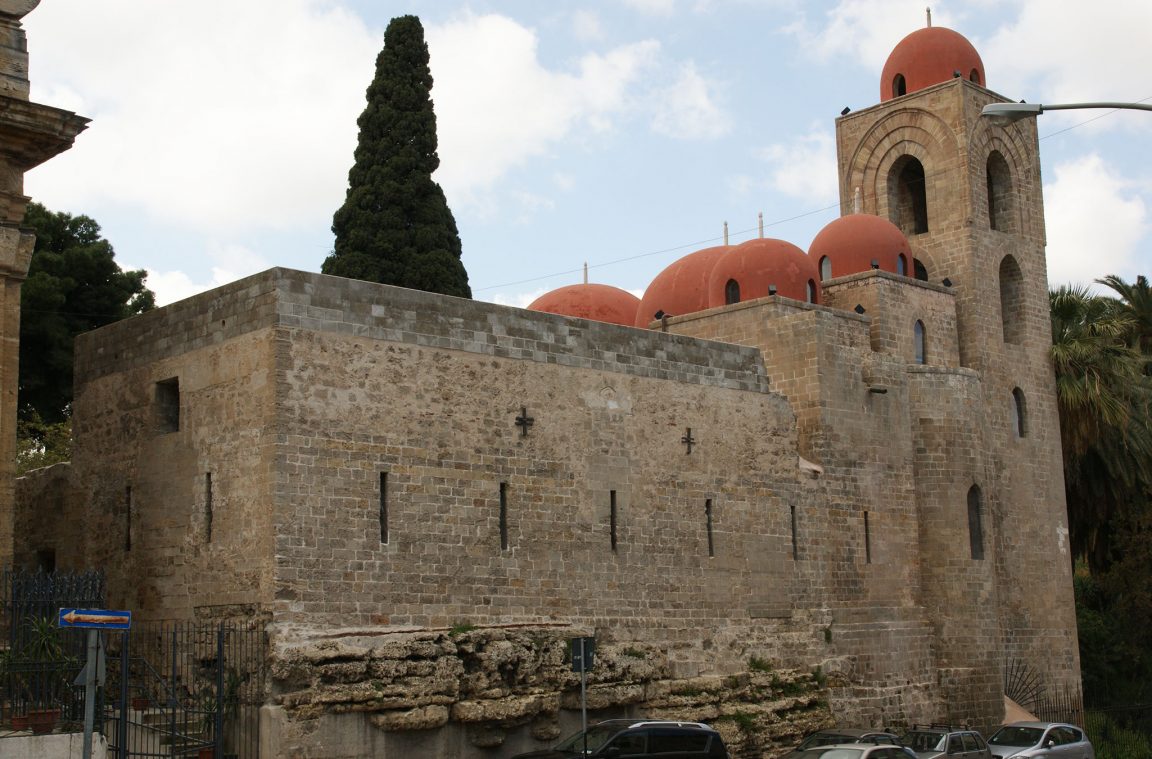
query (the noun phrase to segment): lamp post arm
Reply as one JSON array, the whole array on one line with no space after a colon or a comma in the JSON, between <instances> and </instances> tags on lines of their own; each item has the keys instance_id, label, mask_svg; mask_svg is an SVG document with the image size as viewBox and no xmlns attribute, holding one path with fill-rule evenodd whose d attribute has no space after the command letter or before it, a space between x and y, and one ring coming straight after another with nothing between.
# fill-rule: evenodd
<instances>
[{"instance_id":1,"label":"lamp post arm","mask_svg":"<svg viewBox=\"0 0 1152 759\"><path fill-rule=\"evenodd\" d=\"M1040 105L1040 112L1052 110L1087 109L1119 109L1142 110L1152 111L1152 104L1142 103L1112 102L1090 102L1086 103Z\"/></svg>"}]
</instances>

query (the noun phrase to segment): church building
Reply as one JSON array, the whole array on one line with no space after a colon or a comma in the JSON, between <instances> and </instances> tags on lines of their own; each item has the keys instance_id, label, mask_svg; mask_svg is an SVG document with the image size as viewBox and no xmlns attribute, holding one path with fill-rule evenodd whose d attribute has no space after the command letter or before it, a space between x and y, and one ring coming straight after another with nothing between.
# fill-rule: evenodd
<instances>
[{"instance_id":1,"label":"church building","mask_svg":"<svg viewBox=\"0 0 1152 759\"><path fill-rule=\"evenodd\" d=\"M1006 672L1026 668L1047 689L1078 692L1080 676L1049 319L1038 139L1034 119L1001 127L980 116L983 105L1010 100L989 89L980 55L960 33L929 25L902 39L883 68L878 103L836 119L841 216L819 232L808 250L766 237L692 252L657 273L641 299L603 283L563 287L520 309L299 271L273 269L81 336L76 345L73 461L19 481L12 544L17 564L51 551L59 568L105 568L112 608L132 609L140 619L261 621L271 633L270 677L259 719L269 756L390 756L493 757L541 746L579 720L579 683L562 657L570 637L595 636L601 657L589 683L590 708L601 716L657 716L712 721L738 746L745 714L792 740L804 714L855 727L952 721L989 729L1003 719ZM749 686L768 670L778 673L756 698ZM793 675L805 693L776 686Z\"/></svg>"}]
</instances>

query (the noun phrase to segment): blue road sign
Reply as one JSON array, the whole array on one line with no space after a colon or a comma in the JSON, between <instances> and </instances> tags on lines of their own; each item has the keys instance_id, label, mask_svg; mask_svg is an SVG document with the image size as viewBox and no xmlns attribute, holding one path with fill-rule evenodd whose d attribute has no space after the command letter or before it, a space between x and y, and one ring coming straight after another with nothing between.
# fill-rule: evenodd
<instances>
[{"instance_id":1,"label":"blue road sign","mask_svg":"<svg viewBox=\"0 0 1152 759\"><path fill-rule=\"evenodd\" d=\"M59 613L59 628L80 628L114 630L128 630L131 625L131 611L80 609L72 609L60 608Z\"/></svg>"}]
</instances>

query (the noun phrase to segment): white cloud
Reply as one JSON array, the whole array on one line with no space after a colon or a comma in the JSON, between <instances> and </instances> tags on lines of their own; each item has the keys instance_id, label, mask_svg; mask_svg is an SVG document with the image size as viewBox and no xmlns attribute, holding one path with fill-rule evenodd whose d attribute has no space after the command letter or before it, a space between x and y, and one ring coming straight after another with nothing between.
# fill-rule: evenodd
<instances>
[{"instance_id":1,"label":"white cloud","mask_svg":"<svg viewBox=\"0 0 1152 759\"><path fill-rule=\"evenodd\" d=\"M697 71L694 63L690 61L681 66L675 82L655 92L654 113L652 127L655 132L670 137L682 139L704 139L722 136L730 130L729 120L714 100L713 93L717 86L706 79Z\"/></svg>"},{"instance_id":2,"label":"white cloud","mask_svg":"<svg viewBox=\"0 0 1152 759\"><path fill-rule=\"evenodd\" d=\"M801 42L801 48L822 61L844 56L879 71L897 43L906 35L926 25L925 3L921 0L843 0L827 12L821 23L814 25L803 19L787 27L786 31L796 36ZM933 26L952 26L951 17L934 7Z\"/></svg>"},{"instance_id":3,"label":"white cloud","mask_svg":"<svg viewBox=\"0 0 1152 759\"><path fill-rule=\"evenodd\" d=\"M599 14L589 10L577 10L572 15L572 26L573 34L577 40L586 42L599 40L603 38L604 34Z\"/></svg>"},{"instance_id":4,"label":"white cloud","mask_svg":"<svg viewBox=\"0 0 1152 759\"><path fill-rule=\"evenodd\" d=\"M222 0L166 4L162 12L142 13L134 0L58 0L44 4L25 20L34 53L33 99L63 104L94 120L73 149L28 177L34 193L51 184L52 202L68 208L98 208L100 199L111 197L160 221L217 230L251 226L284 229L305 223L322 223L341 200L356 133L356 122L380 40L358 19L337 5L306 0L248 0L239 4ZM36 34L42 26L52 33Z\"/></svg>"},{"instance_id":5,"label":"white cloud","mask_svg":"<svg viewBox=\"0 0 1152 759\"><path fill-rule=\"evenodd\" d=\"M1148 73L1152 66L1152 47L1148 43L1148 30L1152 28L1152 4L1144 0L1111 0L1106 4L1045 0L1021 0L1019 14L1015 23L1002 27L991 39L980 46L992 89L1014 99L1025 98L1032 102L1072 102L1111 100L1130 101L1152 96ZM1145 118L1139 122L1147 127L1149 119Z\"/></svg>"},{"instance_id":6,"label":"white cloud","mask_svg":"<svg viewBox=\"0 0 1152 759\"><path fill-rule=\"evenodd\" d=\"M1055 166L1055 180L1044 184L1047 236L1047 257L1050 286L1070 283L1089 284L1097 278L1113 273L1132 278L1139 266L1146 268L1147 259L1141 256L1151 229L1145 200L1134 192L1134 185L1123 179L1115 167L1109 166L1096 154Z\"/></svg>"},{"instance_id":7,"label":"white cloud","mask_svg":"<svg viewBox=\"0 0 1152 759\"><path fill-rule=\"evenodd\" d=\"M122 270L145 268L147 275L145 284L155 294L157 306L163 306L270 268L273 264L247 247L239 244L210 241L203 253L203 258L213 263L208 280L196 282L187 272L180 270L161 270L120 262Z\"/></svg>"},{"instance_id":8,"label":"white cloud","mask_svg":"<svg viewBox=\"0 0 1152 759\"><path fill-rule=\"evenodd\" d=\"M836 150L834 136L825 128L818 124L812 126L808 133L785 143L776 143L760 150L758 155L771 166L767 184L778 191L811 203L822 204L834 202L838 196ZM749 183L746 177L737 177L730 180L730 185L737 189L748 189Z\"/></svg>"},{"instance_id":9,"label":"white cloud","mask_svg":"<svg viewBox=\"0 0 1152 759\"><path fill-rule=\"evenodd\" d=\"M555 72L544 67L537 58L537 33L504 16L465 14L442 26L427 29L435 84L433 92L438 121L441 167L436 176L454 204L470 205L485 202L484 191L512 169L542 155L582 126L600 131L612 128L614 118L631 107L631 92L656 60L661 46L656 41L643 41L616 48L604 54L588 54L579 61L578 73Z\"/></svg>"},{"instance_id":10,"label":"white cloud","mask_svg":"<svg viewBox=\"0 0 1152 759\"><path fill-rule=\"evenodd\" d=\"M474 296L480 299L495 304L520 308L525 308L538 298L555 288L542 287L529 292L511 293L497 293L487 297L479 295Z\"/></svg>"},{"instance_id":11,"label":"white cloud","mask_svg":"<svg viewBox=\"0 0 1152 759\"><path fill-rule=\"evenodd\" d=\"M658 15L667 15L672 13L676 7L676 0L622 0L623 4L628 7L641 12Z\"/></svg>"}]
</instances>

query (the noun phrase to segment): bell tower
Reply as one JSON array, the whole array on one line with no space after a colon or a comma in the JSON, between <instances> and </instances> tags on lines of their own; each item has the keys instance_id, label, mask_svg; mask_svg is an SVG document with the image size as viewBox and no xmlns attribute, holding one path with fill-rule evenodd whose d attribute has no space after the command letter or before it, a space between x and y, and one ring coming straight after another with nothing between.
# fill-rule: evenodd
<instances>
[{"instance_id":1,"label":"bell tower","mask_svg":"<svg viewBox=\"0 0 1152 759\"><path fill-rule=\"evenodd\" d=\"M35 240L34 234L20 227L29 198L23 194L24 173L71 147L77 134L85 128L89 120L72 113L29 101L28 54L25 34L19 21L38 5L39 0L0 0L0 567L10 564L13 557L14 462L18 384L21 285L27 274Z\"/></svg>"},{"instance_id":2,"label":"bell tower","mask_svg":"<svg viewBox=\"0 0 1152 759\"><path fill-rule=\"evenodd\" d=\"M920 601L936 628L939 645L937 667L952 720L995 709L1004 687L1004 667L1030 669L1049 690L1079 689L1079 667L1055 383L1049 356L1051 344L1039 147L1034 120L1001 127L980 116L983 105L1007 99L988 89L983 62L969 41L953 30L933 26L909 34L893 50L882 72L880 103L837 119L837 148L842 213L850 213L858 190L864 211L890 220L907 235L914 260L908 276L950 289L955 303L960 369L908 370L913 387L971 385L970 400L951 409L931 392L912 393L911 418L917 449L914 469L920 530ZM964 693L983 693L982 703L963 704Z\"/></svg>"}]
</instances>

